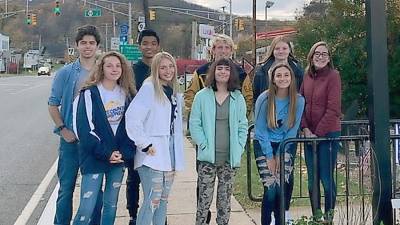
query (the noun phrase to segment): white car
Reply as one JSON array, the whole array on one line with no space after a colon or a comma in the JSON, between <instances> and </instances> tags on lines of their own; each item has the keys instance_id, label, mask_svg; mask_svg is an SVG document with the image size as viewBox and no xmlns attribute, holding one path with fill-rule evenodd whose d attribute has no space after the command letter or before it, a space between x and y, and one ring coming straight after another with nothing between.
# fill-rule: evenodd
<instances>
[{"instance_id":1,"label":"white car","mask_svg":"<svg viewBox=\"0 0 400 225\"><path fill-rule=\"evenodd\" d=\"M51 70L49 65L44 65L40 67L39 66L38 72L38 76L45 75L50 76L50 70Z\"/></svg>"}]
</instances>

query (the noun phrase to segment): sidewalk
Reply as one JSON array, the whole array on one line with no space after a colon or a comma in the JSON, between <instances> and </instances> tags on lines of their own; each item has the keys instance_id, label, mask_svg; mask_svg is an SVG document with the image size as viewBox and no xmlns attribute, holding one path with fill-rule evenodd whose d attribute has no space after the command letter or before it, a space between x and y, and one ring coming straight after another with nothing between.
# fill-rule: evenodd
<instances>
[{"instance_id":1,"label":"sidewalk","mask_svg":"<svg viewBox=\"0 0 400 225\"><path fill-rule=\"evenodd\" d=\"M185 138L185 156L186 160L185 171L177 173L169 199L167 216L169 225L190 225L195 224L196 200L196 185L197 175L195 169L195 150L191 143ZM256 224L253 219L248 216L248 215L234 197L232 197L232 207L230 225L254 225ZM122 187L121 187L117 213L116 225L128 225L129 217L128 212L126 209L126 202L125 191L126 187L125 182L127 171L125 171L125 178ZM80 179L79 177L77 187L74 193L74 208L76 211L79 205L80 183L79 185ZM216 210L214 201L211 208L212 216L211 225L215 225Z\"/></svg>"}]
</instances>

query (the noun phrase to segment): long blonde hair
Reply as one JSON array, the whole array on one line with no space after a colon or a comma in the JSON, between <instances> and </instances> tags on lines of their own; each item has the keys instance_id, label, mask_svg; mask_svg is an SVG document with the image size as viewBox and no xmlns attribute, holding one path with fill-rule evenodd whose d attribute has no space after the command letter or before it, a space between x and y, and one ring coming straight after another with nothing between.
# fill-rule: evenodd
<instances>
[{"instance_id":1,"label":"long blonde hair","mask_svg":"<svg viewBox=\"0 0 400 225\"><path fill-rule=\"evenodd\" d=\"M272 129L278 128L276 117L276 107L275 103L276 95L278 89L274 81L275 74L277 69L284 67L288 69L290 73L291 79L288 92L289 98L289 114L287 124L286 124L288 128L292 128L294 126L296 117L297 92L296 83L296 79L293 71L289 65L285 63L280 63L273 67L271 71L271 75L269 79L269 86L267 104L267 118L268 127Z\"/></svg>"},{"instance_id":2,"label":"long blonde hair","mask_svg":"<svg viewBox=\"0 0 400 225\"><path fill-rule=\"evenodd\" d=\"M279 42L282 42L287 44L289 48L290 51L289 52L288 60L291 59L295 61L297 61L294 57L291 44L288 38L285 36L280 35L280 36L275 37L272 41L268 50L265 58L263 61L265 62L271 59L275 59L275 57L273 53L276 46Z\"/></svg>"},{"instance_id":3,"label":"long blonde hair","mask_svg":"<svg viewBox=\"0 0 400 225\"><path fill-rule=\"evenodd\" d=\"M136 91L134 78L132 69L123 55L117 52L113 51L108 51L110 52L103 53L100 57L96 62L95 67L91 71L88 79L83 86L82 89L86 89L90 87L98 84L104 80L104 70L103 68L105 59L113 56L118 58L121 64L122 72L120 77L117 81L117 83L125 93L127 95L128 99L132 99L135 95L137 91Z\"/></svg>"},{"instance_id":4,"label":"long blonde hair","mask_svg":"<svg viewBox=\"0 0 400 225\"><path fill-rule=\"evenodd\" d=\"M178 88L177 77L177 67L176 62L174 58L170 53L166 52L159 52L153 57L151 67L151 73L150 77L145 80L150 79L152 82L154 86L156 98L160 101L164 101L168 100L163 90L159 75L159 68L162 59L167 59L172 62L175 69L175 71L173 79L169 82L168 81L168 86L172 88L173 90L173 94L174 96L177 92Z\"/></svg>"}]
</instances>

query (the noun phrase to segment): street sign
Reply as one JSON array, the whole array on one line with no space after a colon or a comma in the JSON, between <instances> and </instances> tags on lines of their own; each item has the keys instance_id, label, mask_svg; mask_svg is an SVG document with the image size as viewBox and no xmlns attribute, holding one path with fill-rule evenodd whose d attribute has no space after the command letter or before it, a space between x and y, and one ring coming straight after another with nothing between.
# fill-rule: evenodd
<instances>
[{"instance_id":1,"label":"street sign","mask_svg":"<svg viewBox=\"0 0 400 225\"><path fill-rule=\"evenodd\" d=\"M139 16L138 18L138 22L143 23L141 22L145 22L145 17L143 16Z\"/></svg>"},{"instance_id":2,"label":"street sign","mask_svg":"<svg viewBox=\"0 0 400 225\"><path fill-rule=\"evenodd\" d=\"M113 50L119 50L120 40L120 38L116 37L112 37L111 40L111 44L110 49Z\"/></svg>"},{"instance_id":3,"label":"street sign","mask_svg":"<svg viewBox=\"0 0 400 225\"><path fill-rule=\"evenodd\" d=\"M242 67L245 71L248 75L249 74L253 71L254 67L254 65L248 61L244 58L243 57Z\"/></svg>"},{"instance_id":4,"label":"street sign","mask_svg":"<svg viewBox=\"0 0 400 225\"><path fill-rule=\"evenodd\" d=\"M73 55L75 54L74 49L75 48L68 48L68 55L74 56Z\"/></svg>"},{"instance_id":5,"label":"street sign","mask_svg":"<svg viewBox=\"0 0 400 225\"><path fill-rule=\"evenodd\" d=\"M199 24L199 36L202 38L211 39L214 35L215 33L214 26L212 26L204 24Z\"/></svg>"},{"instance_id":6,"label":"street sign","mask_svg":"<svg viewBox=\"0 0 400 225\"><path fill-rule=\"evenodd\" d=\"M142 58L142 54L140 50L139 51L139 46L136 44L130 45L126 44L128 45L120 45L120 50L121 54L123 54L128 60L132 61L136 61Z\"/></svg>"},{"instance_id":7,"label":"street sign","mask_svg":"<svg viewBox=\"0 0 400 225\"><path fill-rule=\"evenodd\" d=\"M101 9L97 8L95 9L89 9L84 11L84 16L87 17L99 17L103 14L102 13Z\"/></svg>"},{"instance_id":8,"label":"street sign","mask_svg":"<svg viewBox=\"0 0 400 225\"><path fill-rule=\"evenodd\" d=\"M120 27L120 36L123 36L128 35L129 28L128 24L121 24Z\"/></svg>"},{"instance_id":9,"label":"street sign","mask_svg":"<svg viewBox=\"0 0 400 225\"><path fill-rule=\"evenodd\" d=\"M124 45L128 43L128 36L124 35L125 36L120 36L119 41L120 39L120 45Z\"/></svg>"},{"instance_id":10,"label":"street sign","mask_svg":"<svg viewBox=\"0 0 400 225\"><path fill-rule=\"evenodd\" d=\"M145 23L144 22L140 22L139 24L138 22L138 31L140 32L144 30L145 28Z\"/></svg>"}]
</instances>

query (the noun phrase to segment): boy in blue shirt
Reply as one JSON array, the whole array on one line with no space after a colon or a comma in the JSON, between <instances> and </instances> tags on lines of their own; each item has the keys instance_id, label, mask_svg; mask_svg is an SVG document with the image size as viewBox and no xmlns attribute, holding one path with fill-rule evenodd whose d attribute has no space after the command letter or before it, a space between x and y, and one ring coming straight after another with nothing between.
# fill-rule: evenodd
<instances>
[{"instance_id":1,"label":"boy in blue shirt","mask_svg":"<svg viewBox=\"0 0 400 225\"><path fill-rule=\"evenodd\" d=\"M56 206L56 211L54 221L54 225L59 225L70 224L72 216L72 199L79 167L78 150L77 139L73 131L72 112L72 108L74 97L78 95L81 86L88 77L88 73L95 64L95 60L96 52L100 43L100 36L95 26L88 25L79 28L75 39L77 49L79 53L79 58L71 64L67 65L59 70L54 78L48 103L48 109L51 117L55 124L54 133L60 135L59 157L57 173L60 185ZM100 224L100 220L102 201L102 195L99 194L95 211L92 217L91 224Z\"/></svg>"}]
</instances>

